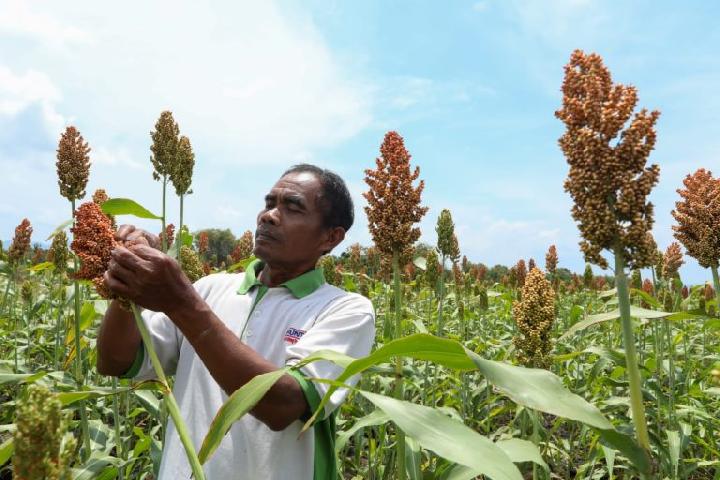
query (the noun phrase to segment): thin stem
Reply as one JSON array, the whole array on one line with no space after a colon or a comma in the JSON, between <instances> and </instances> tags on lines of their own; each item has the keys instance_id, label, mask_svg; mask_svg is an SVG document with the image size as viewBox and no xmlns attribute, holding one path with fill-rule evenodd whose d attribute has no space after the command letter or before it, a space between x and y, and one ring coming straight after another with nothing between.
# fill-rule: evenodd
<instances>
[{"instance_id":1,"label":"thin stem","mask_svg":"<svg viewBox=\"0 0 720 480\"><path fill-rule=\"evenodd\" d=\"M622 331L626 357L627 370L629 379L632 415L638 441L641 447L645 448L647 455L651 454L641 387L641 378L638 365L632 321L630 314L630 299L627 278L625 272L625 263L622 248L616 248L614 253L615 261L615 274L619 308L621 317Z\"/></svg>"},{"instance_id":2,"label":"thin stem","mask_svg":"<svg viewBox=\"0 0 720 480\"><path fill-rule=\"evenodd\" d=\"M399 254L394 251L392 259L393 281L394 296L395 302L394 308L395 326L395 338L398 339L403 336L402 325L401 289L400 280ZM396 479L403 480L406 478L405 460L405 436L401 429L396 424ZM398 356L395 360L395 368L396 378L394 395L396 399L402 399L404 395L403 389L402 368L402 358Z\"/></svg>"},{"instance_id":3,"label":"thin stem","mask_svg":"<svg viewBox=\"0 0 720 480\"><path fill-rule=\"evenodd\" d=\"M446 256L442 254L441 261L440 284L439 306L438 309L437 336L442 337L443 335L443 326L444 322L443 313L443 308L445 292L444 293L445 266Z\"/></svg>"},{"instance_id":4,"label":"thin stem","mask_svg":"<svg viewBox=\"0 0 720 480\"><path fill-rule=\"evenodd\" d=\"M116 451L118 458L123 459L123 453L124 449L121 435L120 426L121 419L119 411L119 402L117 389L118 387L118 381L116 377L113 377L112 381L112 385L114 393L113 398L113 405L114 425L115 435ZM118 480L124 480L124 472L122 464L118 470Z\"/></svg>"},{"instance_id":5,"label":"thin stem","mask_svg":"<svg viewBox=\"0 0 720 480\"><path fill-rule=\"evenodd\" d=\"M180 195L180 209L179 224L179 228L177 233L175 237L175 242L182 241L183 222L184 200L184 195ZM182 246L182 242L176 245L176 257L180 262L180 247Z\"/></svg>"},{"instance_id":6,"label":"thin stem","mask_svg":"<svg viewBox=\"0 0 720 480\"><path fill-rule=\"evenodd\" d=\"M716 312L720 310L720 279L718 273L718 266L711 266L711 268L716 298Z\"/></svg>"},{"instance_id":7,"label":"thin stem","mask_svg":"<svg viewBox=\"0 0 720 480\"><path fill-rule=\"evenodd\" d=\"M137 326L150 359L156 375L163 386L165 402L171 417L175 425L189 462L192 469L195 480L204 480L205 476L187 427L183 419L178 405L172 392L161 364L153 346L150 334L140 313L136 305L131 302L131 306Z\"/></svg>"},{"instance_id":8,"label":"thin stem","mask_svg":"<svg viewBox=\"0 0 720 480\"><path fill-rule=\"evenodd\" d=\"M80 298L80 287L78 279L73 279L74 293L74 335L75 357L75 377L79 391L84 388L84 377L81 346L80 335L81 337L80 324L81 317ZM91 451L89 427L85 400L81 400L78 407L80 412L83 443L83 449L82 458L86 462L90 455ZM71 202L73 221L73 226L75 221L75 202L74 198ZM74 272L77 272L79 268L77 256L73 256L74 268Z\"/></svg>"},{"instance_id":9,"label":"thin stem","mask_svg":"<svg viewBox=\"0 0 720 480\"><path fill-rule=\"evenodd\" d=\"M167 252L168 247L165 232L166 234L166 194L167 180L167 176L165 173L162 178L162 215L161 213L162 218L161 220L162 224L161 247L163 252Z\"/></svg>"}]
</instances>

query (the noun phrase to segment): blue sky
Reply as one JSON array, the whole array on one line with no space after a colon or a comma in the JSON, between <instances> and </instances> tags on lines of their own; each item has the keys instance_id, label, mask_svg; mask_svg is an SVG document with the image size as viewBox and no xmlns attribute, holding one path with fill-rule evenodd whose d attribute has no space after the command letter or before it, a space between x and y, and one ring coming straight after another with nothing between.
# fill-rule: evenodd
<instances>
[{"instance_id":1,"label":"blue sky","mask_svg":"<svg viewBox=\"0 0 720 480\"><path fill-rule=\"evenodd\" d=\"M672 209L684 176L700 167L720 171L720 65L718 61L720 4L716 2L631 2L586 0L443 2L332 2L321 1L209 2L128 2L112 5L81 1L68 2L0 0L0 172L4 194L0 199L0 238L11 238L13 228L26 215L35 227L35 239L42 239L69 216L70 206L57 192L54 149L63 126L74 123L93 147L89 192L102 186L112 196L132 197L157 212L160 205L160 185L152 180L149 159L149 133L161 110L171 109L197 154L193 194L186 202L186 219L192 228L228 227L238 234L252 226L264 194L285 167L304 160L334 169L345 177L357 201L357 222L341 249L353 242L370 243L363 207L363 170L372 166L385 131L393 129L402 134L427 186L422 199L431 208L421 225L424 241L435 244L434 226L441 208L452 210L462 251L473 261L510 264L533 256L541 265L548 245L557 244L561 265L579 271L585 266L577 245L578 233L569 213L571 202L561 187L568 168L556 144L564 126L552 115L559 106L562 68L575 47L602 54L616 81L638 86L641 107L661 110L657 146L650 159L661 166L661 180L650 198L656 206L655 238L663 249L672 241ZM688 282L703 282L710 276L689 257L681 272ZM171 201L170 220L177 220L177 203Z\"/></svg>"}]
</instances>

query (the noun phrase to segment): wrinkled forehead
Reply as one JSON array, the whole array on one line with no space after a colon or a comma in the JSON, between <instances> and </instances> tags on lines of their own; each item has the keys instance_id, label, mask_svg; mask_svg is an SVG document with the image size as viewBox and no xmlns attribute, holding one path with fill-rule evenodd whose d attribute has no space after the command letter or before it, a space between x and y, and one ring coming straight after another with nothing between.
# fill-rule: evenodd
<instances>
[{"instance_id":1,"label":"wrinkled forehead","mask_svg":"<svg viewBox=\"0 0 720 480\"><path fill-rule=\"evenodd\" d=\"M270 190L269 194L275 196L281 197L288 196L299 196L305 199L308 205L315 205L319 199L321 194L321 185L319 180L313 173L307 172L294 172L281 177Z\"/></svg>"}]
</instances>

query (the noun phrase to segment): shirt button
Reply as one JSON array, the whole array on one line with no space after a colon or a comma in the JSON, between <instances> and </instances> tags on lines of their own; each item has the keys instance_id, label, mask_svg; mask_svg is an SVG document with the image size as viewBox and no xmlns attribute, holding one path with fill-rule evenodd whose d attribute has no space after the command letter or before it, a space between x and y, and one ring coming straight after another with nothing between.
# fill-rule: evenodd
<instances>
[{"instance_id":1,"label":"shirt button","mask_svg":"<svg viewBox=\"0 0 720 480\"><path fill-rule=\"evenodd\" d=\"M249 337L251 337L253 333L251 329L248 329L247 332L246 336Z\"/></svg>"},{"instance_id":2,"label":"shirt button","mask_svg":"<svg viewBox=\"0 0 720 480\"><path fill-rule=\"evenodd\" d=\"M261 313L261 311L255 311L254 314L255 316L259 316Z\"/></svg>"}]
</instances>

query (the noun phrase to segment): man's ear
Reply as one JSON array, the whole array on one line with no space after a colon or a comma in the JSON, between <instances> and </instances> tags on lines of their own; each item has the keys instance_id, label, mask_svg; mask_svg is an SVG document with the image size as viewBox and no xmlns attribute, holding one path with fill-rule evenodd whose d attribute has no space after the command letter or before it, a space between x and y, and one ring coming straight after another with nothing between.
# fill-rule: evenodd
<instances>
[{"instance_id":1,"label":"man's ear","mask_svg":"<svg viewBox=\"0 0 720 480\"><path fill-rule=\"evenodd\" d=\"M324 253L322 254L327 254L333 249L340 243L344 240L345 236L345 229L341 227L333 227L335 228L328 229L325 241L321 245L321 249Z\"/></svg>"}]
</instances>

